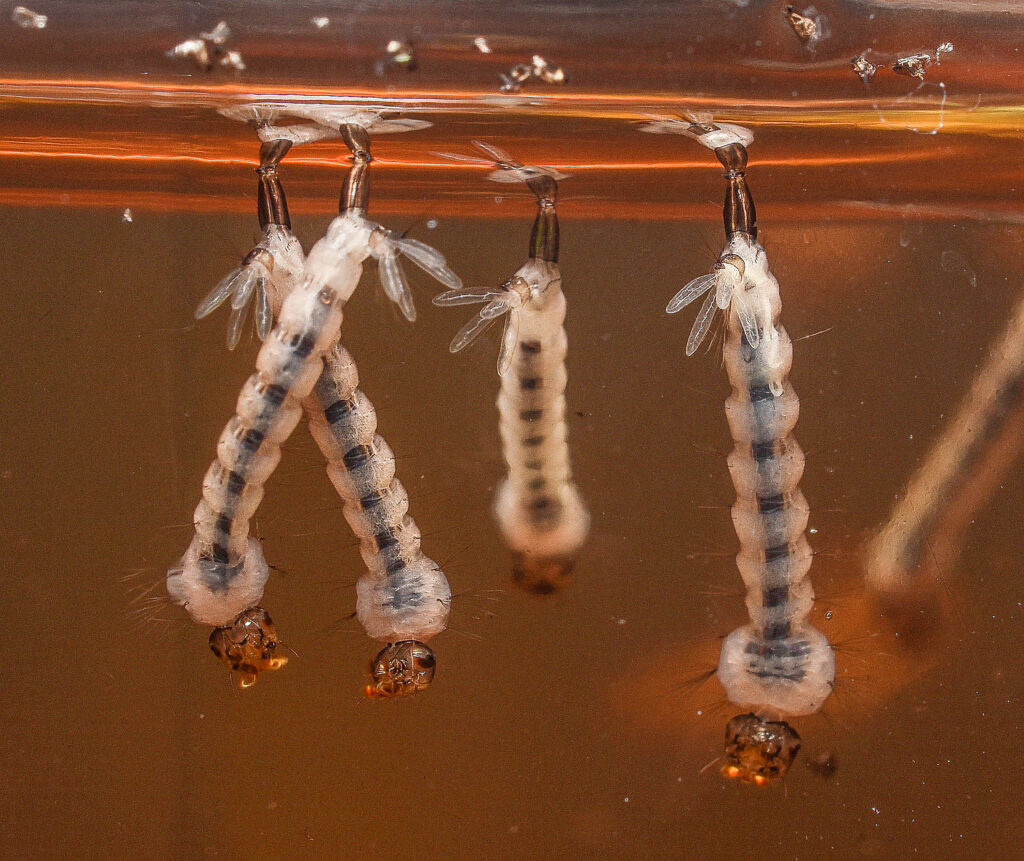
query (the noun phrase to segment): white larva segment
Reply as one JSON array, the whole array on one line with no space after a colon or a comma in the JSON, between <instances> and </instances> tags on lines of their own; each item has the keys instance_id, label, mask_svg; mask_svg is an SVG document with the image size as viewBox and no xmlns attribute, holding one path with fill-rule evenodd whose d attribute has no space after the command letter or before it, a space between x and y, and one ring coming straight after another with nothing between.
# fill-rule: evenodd
<instances>
[{"instance_id":1,"label":"white larva segment","mask_svg":"<svg viewBox=\"0 0 1024 861\"><path fill-rule=\"evenodd\" d=\"M824 635L810 624L792 624L790 636L783 640L764 640L760 629L751 624L732 631L723 644L717 675L731 702L743 708L753 709L764 718L784 718L812 714L819 711L830 694L835 673L835 662L832 647Z\"/></svg>"},{"instance_id":2,"label":"white larva segment","mask_svg":"<svg viewBox=\"0 0 1024 861\"><path fill-rule=\"evenodd\" d=\"M378 432L375 409L359 387L359 377L353 358L339 343L325 358L324 370L311 394L304 402L312 434L328 462L328 474L344 504L343 514L360 541L360 552L368 570L357 583L357 617L370 638L388 642L407 640L424 641L446 629L452 594L445 576L435 562L422 553L420 531L408 513L409 501L404 487L395 477L395 457Z\"/></svg>"},{"instance_id":3,"label":"white larva segment","mask_svg":"<svg viewBox=\"0 0 1024 861\"><path fill-rule=\"evenodd\" d=\"M812 556L805 534L810 509L798 486L805 457L791 434L799 413L799 400L787 378L792 361L792 343L777 318L781 309L778 284L770 272L764 250L744 233L734 234L718 263L720 278L729 275L724 360L732 391L725 406L734 446L728 465L738 496L731 513L741 548L736 561L748 592L747 607L752 623L733 632L724 642L717 674L731 702L767 718L785 718L817 712L830 694L835 674L835 656L826 638L806 621L814 600L809 575Z\"/></svg>"},{"instance_id":4,"label":"white larva segment","mask_svg":"<svg viewBox=\"0 0 1024 861\"><path fill-rule=\"evenodd\" d=\"M255 373L243 387L235 412L220 439L244 435L249 444L229 441L218 445L218 457L204 479L203 498L195 512L196 536L178 567L168 572L168 589L174 599L185 606L196 621L221 626L229 624L241 611L258 603L268 574L261 552L250 561L255 544L248 536L248 523L263 497L262 485L280 459L280 447L301 416L300 400L308 396L323 369L323 355L338 340L343 306L358 284L373 228L359 213L346 213L333 220L325 236L311 249L302 282L291 290L281 305L278 322L257 356ZM239 608L240 595L251 603Z\"/></svg>"},{"instance_id":5,"label":"white larva segment","mask_svg":"<svg viewBox=\"0 0 1024 861\"><path fill-rule=\"evenodd\" d=\"M264 558L260 542L249 537L247 550L233 566L215 562L207 556L207 544L197 535L193 540L178 566L169 570L166 581L167 590L172 600L185 607L196 622L219 627L227 625L241 612L259 603L269 574L269 568Z\"/></svg>"},{"instance_id":6,"label":"white larva segment","mask_svg":"<svg viewBox=\"0 0 1024 861\"><path fill-rule=\"evenodd\" d=\"M512 308L507 330L516 338L507 368L501 373L501 388L497 401L503 450L509 473L496 492L495 515L504 540L511 549L531 558L571 557L585 542L589 529L589 515L572 478L565 417L565 403L567 339L563 324L567 308L557 264L533 258L516 273L511 283L520 278L530 288L520 307Z\"/></svg>"}]
</instances>

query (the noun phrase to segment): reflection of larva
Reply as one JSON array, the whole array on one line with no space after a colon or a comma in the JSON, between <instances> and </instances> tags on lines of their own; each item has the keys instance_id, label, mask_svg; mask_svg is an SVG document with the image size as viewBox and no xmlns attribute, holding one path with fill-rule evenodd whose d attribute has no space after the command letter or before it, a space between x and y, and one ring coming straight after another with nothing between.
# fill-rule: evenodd
<instances>
[{"instance_id":1,"label":"reflection of larva","mask_svg":"<svg viewBox=\"0 0 1024 861\"><path fill-rule=\"evenodd\" d=\"M389 644L370 665L374 683L367 688L367 695L392 696L411 694L428 686L434 675L435 661L432 651L422 642L445 629L452 596L444 573L420 550L420 533L408 510L408 494L395 476L395 458L385 441L377 432L376 410L358 386L358 372L351 356L339 343L325 358L325 367L311 395L304 400L311 431L328 461L327 473L344 503L344 515L360 541L361 554L368 570L357 583L357 616L369 636Z\"/></svg>"},{"instance_id":2,"label":"reflection of larva","mask_svg":"<svg viewBox=\"0 0 1024 861\"><path fill-rule=\"evenodd\" d=\"M989 355L953 418L928 453L887 522L868 545L865 562L867 581L872 588L898 602L914 597L923 589L932 588L946 577L960 551L966 528L997 486L1022 447L1024 408L1024 297L1018 303L1003 334L990 346Z\"/></svg>"},{"instance_id":3,"label":"reflection of larva","mask_svg":"<svg viewBox=\"0 0 1024 861\"><path fill-rule=\"evenodd\" d=\"M787 378L792 362L792 343L778 319L781 306L778 283L769 270L765 251L756 241L756 215L745 177L748 144L754 136L742 127L713 124L709 118L702 121L657 120L643 130L686 134L714 151L725 168L728 182L724 217L728 244L712 272L686 285L670 302L667 310L672 314L707 293L685 349L691 355L705 337L716 308L725 311L724 362L733 391L725 405L734 446L727 462L738 497L731 514L741 547L736 560L745 585L750 623L729 634L722 647L717 674L731 702L756 714L735 717L727 727L726 775L760 783L785 773L799 749L799 737L782 719L817 712L830 694L835 676L835 658L828 640L807 621L815 597L808 574L813 554L804 536L810 509L798 487L805 459L791 432L799 414L799 401Z\"/></svg>"},{"instance_id":4,"label":"reflection of larva","mask_svg":"<svg viewBox=\"0 0 1024 861\"><path fill-rule=\"evenodd\" d=\"M219 627L242 626L242 631L220 638L232 643L246 639L256 617L251 612L261 598L269 570L258 542L248 536L248 523L262 499L263 485L280 460L280 445L293 430L301 414L300 400L308 395L324 370L324 356L337 343L343 306L357 286L366 256L378 258L386 289L411 317L411 299L395 257L402 251L449 286L459 285L439 254L423 244L400 239L364 218L367 190L365 171L370 161L369 138L363 125L345 121L338 129L354 157L342 194L342 211L311 251L298 284L266 277L277 272L276 246L261 248L211 294L199 309L209 311L232 293L234 310L244 309L251 296L256 293L258 332L262 335L275 313L279 320L257 356L256 372L243 387L234 416L221 435L217 457L204 479L203 498L194 515L196 534L179 566L168 571L167 588L173 599L187 608L193 619ZM287 229L287 209L274 168L292 141L326 136L321 130L292 133L309 127L266 128L266 117L257 115L256 121L265 145L261 151L260 219L266 235L276 225L278 236ZM252 684L259 670L279 667L285 661L271 654L261 663L233 664L230 650L214 646L215 651L242 673L242 685ZM380 123L382 130L402 131L419 126L396 120ZM229 344L237 340L242 315L235 312L229 325ZM348 117L373 126L379 115L366 112ZM268 145L268 140L288 143Z\"/></svg>"},{"instance_id":5,"label":"reflection of larva","mask_svg":"<svg viewBox=\"0 0 1024 861\"><path fill-rule=\"evenodd\" d=\"M503 314L507 315L498 364L502 387L497 400L502 441L509 474L496 491L495 512L505 542L517 555L516 577L528 590L551 591L567 579L574 557L588 534L589 517L572 477L567 440L565 388L567 339L564 324L566 305L558 263L557 180L565 177L549 169L524 166L496 147L476 142L488 160L453 156L458 159L497 166L489 178L503 182L524 180L538 198L538 212L532 231L529 260L501 287L451 291L434 298L434 303L445 307L477 302L488 303L452 340L451 352L460 351Z\"/></svg>"}]
</instances>

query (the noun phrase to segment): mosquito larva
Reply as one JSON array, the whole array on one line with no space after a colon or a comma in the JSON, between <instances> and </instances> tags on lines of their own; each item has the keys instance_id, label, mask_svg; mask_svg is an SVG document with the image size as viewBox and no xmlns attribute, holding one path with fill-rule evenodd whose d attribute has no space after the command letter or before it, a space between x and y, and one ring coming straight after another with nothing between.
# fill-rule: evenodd
<instances>
[{"instance_id":1,"label":"mosquito larva","mask_svg":"<svg viewBox=\"0 0 1024 861\"><path fill-rule=\"evenodd\" d=\"M324 370L324 355L334 347L339 335L343 308L358 283L366 256L378 258L386 289L411 319L414 307L396 258L402 252L450 286L460 285L440 254L419 242L399 238L364 217L367 192L365 173L371 159L366 125L385 131L403 131L419 127L414 121L380 121L379 112L339 113L339 108L325 108L320 126L262 131L259 214L262 227L288 229L287 207L275 167L292 142L317 139L334 133L329 123L342 118L338 131L353 155L342 196L341 212L308 255L298 283L282 278L277 290L267 290L268 275L278 270L274 249L265 248L242 267L250 272L258 265L262 267L242 293L237 286L219 287L214 300L222 301L234 293L234 310L242 308L258 287L258 320L278 318L257 356L256 371L242 389L234 415L221 435L216 458L204 478L203 497L194 515L195 536L179 565L168 572L167 589L174 600L185 606L195 621L233 630L211 635L211 648L242 674L242 686L252 684L260 670L278 668L285 660L274 655L259 665L236 658L240 651L227 646L253 642L254 624L268 616L258 606L269 571L259 543L248 535L248 523L263 497L263 485L280 460L280 446L301 418L301 400L309 395ZM255 111L258 128L267 125L257 107L242 110ZM232 316L231 333L239 328L239 317Z\"/></svg>"},{"instance_id":2,"label":"mosquito larva","mask_svg":"<svg viewBox=\"0 0 1024 861\"><path fill-rule=\"evenodd\" d=\"M808 574L813 556L805 536L809 507L798 486L805 458L792 433L800 403L788 379L792 358L792 342L779 321L781 306L778 283L769 269L765 251L757 242L755 207L746 182L747 146L754 136L746 128L714 123L710 117L692 117L690 122L660 118L642 130L685 134L713 150L726 170L727 187L724 214L727 245L711 274L695 279L678 292L666 309L672 314L707 294L687 341L686 355L692 355L705 337L716 309L725 311L724 361L732 392L725 405L734 446L727 463L738 496L731 515L741 545L737 563L745 585L750 623L730 633L723 645L716 673L731 702L752 712L730 720L727 730L725 775L760 784L785 774L799 749L799 738L784 719L818 712L830 693L835 676L835 658L828 640L806 620L815 598Z\"/></svg>"},{"instance_id":3,"label":"mosquito larva","mask_svg":"<svg viewBox=\"0 0 1024 861\"><path fill-rule=\"evenodd\" d=\"M489 179L502 182L524 181L537 197L538 209L531 236L529 260L507 281L498 288L488 287L449 291L434 298L434 304L447 307L471 303L486 303L481 311L455 335L450 348L453 353L466 347L502 315L507 315L498 362L501 387L497 401L503 450L509 473L496 491L495 514L504 540L516 556L516 579L530 591L549 592L563 584L570 574L574 557L589 533L589 516L572 477L568 446L565 399L567 338L563 323L567 308L558 265L559 231L556 209L558 180L566 177L553 169L525 166L495 146L474 142L487 158L449 156L460 160L496 166Z\"/></svg>"},{"instance_id":4,"label":"mosquito larva","mask_svg":"<svg viewBox=\"0 0 1024 861\"><path fill-rule=\"evenodd\" d=\"M311 394L304 401L311 432L328 462L327 473L344 504L343 515L360 541L360 552L368 571L357 582L357 617L369 637L388 643L371 663L372 683L365 688L367 696L392 697L412 694L427 687L433 678L437 661L425 641L446 629L452 595L446 577L435 562L422 553L420 532L408 511L410 499L395 475L395 456L378 432L375 407L358 387L359 379L355 361L339 343L325 358L325 368Z\"/></svg>"}]
</instances>

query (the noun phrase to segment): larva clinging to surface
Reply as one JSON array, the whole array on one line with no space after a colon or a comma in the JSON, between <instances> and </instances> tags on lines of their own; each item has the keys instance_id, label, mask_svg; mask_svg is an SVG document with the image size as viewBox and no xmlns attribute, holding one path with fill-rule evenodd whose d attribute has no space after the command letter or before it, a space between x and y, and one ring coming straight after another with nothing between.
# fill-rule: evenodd
<instances>
[{"instance_id":1,"label":"larva clinging to surface","mask_svg":"<svg viewBox=\"0 0 1024 861\"><path fill-rule=\"evenodd\" d=\"M194 620L221 628L241 625L243 630L210 642L216 652L230 662L225 643L246 642L269 571L259 543L248 536L248 523L262 499L263 486L280 459L280 447L301 417L301 400L308 396L324 370L324 356L337 343L343 308L358 283L366 256L378 258L386 289L411 319L413 304L396 258L402 252L450 286L460 285L439 253L420 243L402 239L364 217L367 189L364 173L371 160L367 131L354 120L389 131L403 131L423 126L412 121L379 121L379 112L348 113L338 131L352 153L353 162L342 193L341 212L310 252L299 280L268 278L278 272L275 246L264 247L220 285L199 310L209 310L232 294L236 312L256 293L258 331L263 334L267 317L278 320L257 355L256 372L243 387L234 415L221 436L217 457L204 479L203 498L194 515L196 535L178 566L168 572L167 587L172 599L185 606ZM271 225L283 236L288 224L286 203L276 175L276 165L291 144L335 134L331 126L267 128L266 114L255 114L264 145L261 151L259 214L266 236ZM251 684L259 671L283 665L283 659L273 656L262 664L240 663L243 685ZM238 337L241 315L233 314L229 329L229 344Z\"/></svg>"},{"instance_id":2,"label":"larva clinging to surface","mask_svg":"<svg viewBox=\"0 0 1024 861\"><path fill-rule=\"evenodd\" d=\"M516 556L516 578L527 590L545 592L558 588L569 576L575 555L588 536L589 516L571 474L567 435L565 389L567 340L564 325L566 306L558 264L559 230L556 209L558 180L566 178L553 169L525 166L495 146L474 142L487 158L456 156L448 157L496 167L488 178L502 182L524 181L537 196L538 210L531 235L529 260L502 286L449 291L433 298L436 305L447 307L471 303L485 303L483 309L454 337L450 348L453 353L466 347L501 315L507 315L498 362L501 387L497 402L503 450L509 473L496 491L495 514L504 539Z\"/></svg>"},{"instance_id":3,"label":"larva clinging to surface","mask_svg":"<svg viewBox=\"0 0 1024 861\"><path fill-rule=\"evenodd\" d=\"M717 674L731 702L752 712L732 719L726 731L727 761L722 773L758 784L784 775L799 749L799 738L784 719L817 712L831 693L835 672L835 658L829 641L807 621L815 597L808 574L813 556L805 536L809 507L798 486L805 458L792 433L799 411L799 401L788 379L792 358L792 342L779 321L781 306L778 283L770 271L764 250L757 242L756 214L745 176L750 130L694 117L691 122L659 118L640 130L685 134L713 150L726 170L727 187L724 214L727 244L711 274L695 279L678 292L666 309L672 314L707 294L687 341L686 353L691 356L705 336L717 309L725 314L724 360L732 391L725 405L734 447L727 461L737 496L731 515L741 545L737 563L746 588L750 623L729 634L722 647Z\"/></svg>"}]
</instances>

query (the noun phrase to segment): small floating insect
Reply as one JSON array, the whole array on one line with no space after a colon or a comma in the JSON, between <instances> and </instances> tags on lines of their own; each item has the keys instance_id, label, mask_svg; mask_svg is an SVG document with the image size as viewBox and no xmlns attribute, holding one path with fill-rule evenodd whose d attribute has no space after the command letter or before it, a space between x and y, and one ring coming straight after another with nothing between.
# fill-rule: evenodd
<instances>
[{"instance_id":1,"label":"small floating insect","mask_svg":"<svg viewBox=\"0 0 1024 861\"><path fill-rule=\"evenodd\" d=\"M227 49L226 44L231 35L231 29L225 21L220 21L212 31L184 41L178 44L168 52L169 56L190 60L203 72L211 72L216 66L233 68L237 71L243 71L246 67L239 51Z\"/></svg>"},{"instance_id":2,"label":"small floating insect","mask_svg":"<svg viewBox=\"0 0 1024 861\"><path fill-rule=\"evenodd\" d=\"M755 206L746 182L747 146L754 136L747 129L716 123L709 115L695 115L687 121L661 117L640 130L661 133L672 131L693 138L713 151L726 170L727 184L724 213L727 244L712 272L689 283L673 297L666 310L674 313L707 293L685 349L690 356L703 341L716 310L725 312L724 364L733 390L725 405L734 447L727 464L738 496L731 515L741 546L736 560L745 585L750 623L732 632L723 643L716 674L731 702L752 712L734 718L728 725L724 775L761 785L785 774L799 750L799 737L785 719L817 712L830 694L835 676L835 658L829 641L807 621L815 597L808 574L813 556L805 534L810 509L798 486L805 458L792 433L800 403L788 379L792 358L792 342L779 321L781 306L778 283L769 270L765 250L758 244Z\"/></svg>"},{"instance_id":3,"label":"small floating insect","mask_svg":"<svg viewBox=\"0 0 1024 861\"><path fill-rule=\"evenodd\" d=\"M807 49L813 50L816 43L829 36L827 19L819 13L813 5L803 10L797 10L793 5L787 5L784 10L783 15L793 31Z\"/></svg>"},{"instance_id":4,"label":"small floating insect","mask_svg":"<svg viewBox=\"0 0 1024 861\"><path fill-rule=\"evenodd\" d=\"M544 58L539 55L534 55L529 63L519 63L500 75L501 85L499 89L504 93L518 93L521 89L522 85L532 78L536 78L546 83L561 85L568 82L568 75L562 67L552 65Z\"/></svg>"},{"instance_id":5,"label":"small floating insect","mask_svg":"<svg viewBox=\"0 0 1024 861\"><path fill-rule=\"evenodd\" d=\"M478 141L473 143L486 158L446 155L451 159L495 167L487 178L499 182L525 182L537 197L538 209L531 236L529 260L502 286L449 291L434 298L434 304L444 307L481 303L485 306L459 331L449 346L452 353L463 350L500 317L506 317L497 366L502 385L497 402L508 476L497 490L494 511L506 543L516 555L516 580L530 591L549 592L558 588L569 578L574 558L589 532L589 516L571 474L565 406L567 336L563 324L567 308L558 265L559 231L556 209L558 182L567 177L554 169L524 165L497 147Z\"/></svg>"}]
</instances>

